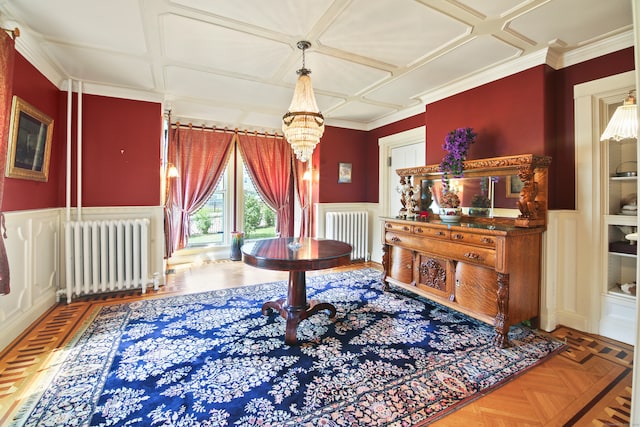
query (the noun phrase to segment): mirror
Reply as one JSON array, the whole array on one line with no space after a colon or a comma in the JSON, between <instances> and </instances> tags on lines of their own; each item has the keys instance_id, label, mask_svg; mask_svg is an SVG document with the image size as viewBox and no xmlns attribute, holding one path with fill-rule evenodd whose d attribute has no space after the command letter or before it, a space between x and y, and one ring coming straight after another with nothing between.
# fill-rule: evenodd
<instances>
[{"instance_id":1,"label":"mirror","mask_svg":"<svg viewBox=\"0 0 640 427\"><path fill-rule=\"evenodd\" d=\"M523 183L516 174L507 176L497 176L467 177L450 180L450 186L454 189L461 199L461 206L468 216L483 217L492 216L492 212L496 209L517 209L517 203ZM416 183L420 189L418 203L421 211L438 212L439 207L437 202L442 192L442 184L440 180L423 179Z\"/></svg>"},{"instance_id":2,"label":"mirror","mask_svg":"<svg viewBox=\"0 0 640 427\"><path fill-rule=\"evenodd\" d=\"M477 220L468 222L486 222L499 223L527 228L546 225L548 194L548 168L551 161L551 157L529 154L518 155L464 161L464 178L448 181L457 188L461 200L463 217L475 217ZM401 196L402 207L396 217L411 220L428 218L430 213L439 212L438 195L442 193L442 174L439 163L424 166L405 168L395 170L400 179L399 192Z\"/></svg>"}]
</instances>

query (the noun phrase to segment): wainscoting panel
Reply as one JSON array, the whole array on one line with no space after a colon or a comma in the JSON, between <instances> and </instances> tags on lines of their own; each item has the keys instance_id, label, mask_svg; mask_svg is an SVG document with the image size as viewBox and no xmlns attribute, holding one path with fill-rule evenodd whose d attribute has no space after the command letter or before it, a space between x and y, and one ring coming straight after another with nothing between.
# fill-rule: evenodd
<instances>
[{"instance_id":1,"label":"wainscoting panel","mask_svg":"<svg viewBox=\"0 0 640 427\"><path fill-rule=\"evenodd\" d=\"M57 294L64 284L64 223L67 215L64 208L53 209L4 212L7 230L7 237L4 241L7 249L11 281L11 292L7 295L0 295L0 320L3 329L0 335L0 351L8 346L39 317L56 304ZM150 219L150 257L149 268L152 275L157 273L162 281L164 252L164 227L163 208L158 206L149 207L129 207L83 208L83 219L88 220L121 219L143 217Z\"/></svg>"},{"instance_id":2,"label":"wainscoting panel","mask_svg":"<svg viewBox=\"0 0 640 427\"><path fill-rule=\"evenodd\" d=\"M7 237L4 241L7 250L11 281L11 292L7 295L0 295L0 319L3 329L0 339L0 348L5 348L33 322L55 304L57 289L59 285L59 263L60 257L59 232L59 209L48 209L48 210L4 212L7 230Z\"/></svg>"},{"instance_id":3,"label":"wainscoting panel","mask_svg":"<svg viewBox=\"0 0 640 427\"><path fill-rule=\"evenodd\" d=\"M587 331L589 311L587 302L589 297L585 292L584 286L580 286L578 282L579 271L582 263L594 262L590 260L578 260L577 239L578 214L576 211L549 211L547 230L544 234L543 249L543 264L541 314L541 328L550 332L559 325L563 325L583 331Z\"/></svg>"}]
</instances>

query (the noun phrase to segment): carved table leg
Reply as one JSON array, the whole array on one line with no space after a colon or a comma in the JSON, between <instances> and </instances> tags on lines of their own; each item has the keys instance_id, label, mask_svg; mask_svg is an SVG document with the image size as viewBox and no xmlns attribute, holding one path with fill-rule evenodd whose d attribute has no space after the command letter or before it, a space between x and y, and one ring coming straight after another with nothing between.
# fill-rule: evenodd
<instances>
[{"instance_id":1,"label":"carved table leg","mask_svg":"<svg viewBox=\"0 0 640 427\"><path fill-rule=\"evenodd\" d=\"M286 299L284 298L266 302L262 305L262 314L265 315L277 310L286 321L285 343L289 345L294 345L298 343L296 337L298 324L303 320L321 310L329 310L329 318L334 318L336 314L336 309L332 304L315 300L307 302L306 295L306 276L304 271L291 271L289 275L288 291L288 295Z\"/></svg>"},{"instance_id":2,"label":"carved table leg","mask_svg":"<svg viewBox=\"0 0 640 427\"><path fill-rule=\"evenodd\" d=\"M496 334L494 337L494 344L502 348L505 348L509 346L508 334L509 330L509 315L508 311L509 289L509 274L497 273L497 280L498 287L497 294L497 299L498 311L494 323Z\"/></svg>"}]
</instances>

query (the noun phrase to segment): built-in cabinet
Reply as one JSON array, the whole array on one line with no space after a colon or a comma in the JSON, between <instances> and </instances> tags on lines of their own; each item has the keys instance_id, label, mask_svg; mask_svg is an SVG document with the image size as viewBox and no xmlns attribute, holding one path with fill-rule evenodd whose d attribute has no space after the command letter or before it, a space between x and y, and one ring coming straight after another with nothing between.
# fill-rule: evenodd
<instances>
[{"instance_id":1,"label":"built-in cabinet","mask_svg":"<svg viewBox=\"0 0 640 427\"><path fill-rule=\"evenodd\" d=\"M637 232L637 170L636 151L637 145L635 141L629 142L621 142L609 141L605 142L605 152L609 155L605 162L606 168L604 173L605 181L604 192L607 203L604 218L607 236L607 275L605 292L616 295L627 295L631 300L635 300L635 289L629 289L629 285L636 282L637 240L633 240L633 236L628 236Z\"/></svg>"},{"instance_id":2,"label":"built-in cabinet","mask_svg":"<svg viewBox=\"0 0 640 427\"><path fill-rule=\"evenodd\" d=\"M602 289L603 301L601 317L603 326L601 332L608 336L628 342L633 340L634 325L623 320L634 318L637 294L636 280L637 274L637 242L632 234L637 232L637 142L633 140L607 141L601 143L602 162L603 168L601 180L603 206L602 211L602 260L603 268Z\"/></svg>"},{"instance_id":3,"label":"built-in cabinet","mask_svg":"<svg viewBox=\"0 0 640 427\"><path fill-rule=\"evenodd\" d=\"M467 186L472 192L481 191L475 181L486 178L493 187L487 192L496 200L508 193L507 188L493 185L502 181L508 183L518 179L519 184L509 188L519 188L519 193L513 203L517 214L512 217L502 217L493 214L493 208L489 208L478 216L471 215L473 207L468 208L460 220L455 222L444 221L435 213L412 215L409 209L405 215L384 218L384 253L385 281L411 290L496 327L495 344L504 347L509 345L508 333L510 326L529 319L536 327L540 313L540 298L542 234L546 227L547 205L547 173L550 157L523 155L464 162L465 179L475 180ZM414 185L404 186L417 201L410 205L420 205L419 200L424 198L424 192L441 178L437 165L396 170L403 184L420 182L419 186ZM463 193L466 183L456 182Z\"/></svg>"}]
</instances>

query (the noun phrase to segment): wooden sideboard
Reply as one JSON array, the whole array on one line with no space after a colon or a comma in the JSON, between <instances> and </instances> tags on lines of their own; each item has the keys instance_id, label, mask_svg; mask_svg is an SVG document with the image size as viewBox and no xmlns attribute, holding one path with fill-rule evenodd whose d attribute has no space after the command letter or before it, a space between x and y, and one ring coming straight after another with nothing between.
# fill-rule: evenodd
<instances>
[{"instance_id":1,"label":"wooden sideboard","mask_svg":"<svg viewBox=\"0 0 640 427\"><path fill-rule=\"evenodd\" d=\"M442 222L436 213L423 220L419 216L384 218L384 232L383 261L386 282L404 287L477 319L495 326L495 344L502 347L509 346L508 332L511 325L528 320L537 328L540 309L540 294L542 235L546 227L547 191L547 173L550 157L523 155L465 162L465 171L473 171L472 176L517 176L522 182L522 188L516 204L520 214L513 217L474 216L464 215L459 222ZM439 179L436 165L398 170L402 183L413 180Z\"/></svg>"}]
</instances>

